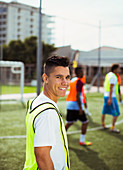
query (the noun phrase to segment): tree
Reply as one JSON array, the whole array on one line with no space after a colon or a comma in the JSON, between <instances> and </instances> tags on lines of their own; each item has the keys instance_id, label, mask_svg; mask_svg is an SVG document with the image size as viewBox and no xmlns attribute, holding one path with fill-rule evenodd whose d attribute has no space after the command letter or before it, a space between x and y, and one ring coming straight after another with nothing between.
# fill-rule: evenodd
<instances>
[{"instance_id":1,"label":"tree","mask_svg":"<svg viewBox=\"0 0 123 170\"><path fill-rule=\"evenodd\" d=\"M3 48L3 60L14 61L21 61L25 63L26 64L36 64L37 48L37 38L36 36L32 36L27 38L23 41L19 40L15 40L9 41L11 42L7 45L4 45ZM57 49L57 48L54 47L54 45L46 44L43 41L42 45L42 49L43 53L42 52L43 61L42 59L43 63L44 63L48 57L49 57L51 53Z\"/></svg>"},{"instance_id":2,"label":"tree","mask_svg":"<svg viewBox=\"0 0 123 170\"><path fill-rule=\"evenodd\" d=\"M53 52L58 48L54 47L54 45L45 44L44 42L42 43L43 49L43 62L44 64L47 59L51 54Z\"/></svg>"},{"instance_id":3,"label":"tree","mask_svg":"<svg viewBox=\"0 0 123 170\"><path fill-rule=\"evenodd\" d=\"M25 47L22 41L20 40L15 40L11 41L8 45L7 47L7 45L3 46L3 50L4 48L3 53L3 58L4 60L13 61L20 61L24 62L25 58Z\"/></svg>"},{"instance_id":4,"label":"tree","mask_svg":"<svg viewBox=\"0 0 123 170\"><path fill-rule=\"evenodd\" d=\"M36 36L32 36L30 37L29 37L24 40L25 49L25 53L26 57L25 55L26 59L25 57L25 63L29 63L27 64L32 63L36 63L37 49L37 37Z\"/></svg>"}]
</instances>

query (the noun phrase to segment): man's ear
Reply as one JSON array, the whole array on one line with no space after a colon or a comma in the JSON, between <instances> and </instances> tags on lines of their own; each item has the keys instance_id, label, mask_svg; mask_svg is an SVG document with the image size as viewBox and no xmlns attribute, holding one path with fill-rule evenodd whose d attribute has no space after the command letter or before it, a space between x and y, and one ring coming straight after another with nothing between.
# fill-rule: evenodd
<instances>
[{"instance_id":1,"label":"man's ear","mask_svg":"<svg viewBox=\"0 0 123 170\"><path fill-rule=\"evenodd\" d=\"M44 73L42 76L43 80L47 85L48 82L48 76Z\"/></svg>"}]
</instances>

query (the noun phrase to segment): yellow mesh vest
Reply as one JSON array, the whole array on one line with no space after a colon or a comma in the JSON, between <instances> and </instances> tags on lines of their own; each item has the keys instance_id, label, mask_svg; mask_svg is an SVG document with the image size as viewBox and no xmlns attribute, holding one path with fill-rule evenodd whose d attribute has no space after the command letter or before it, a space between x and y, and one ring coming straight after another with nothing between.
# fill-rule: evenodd
<instances>
[{"instance_id":1,"label":"yellow mesh vest","mask_svg":"<svg viewBox=\"0 0 123 170\"><path fill-rule=\"evenodd\" d=\"M113 73L114 74L110 74L108 73L105 77L104 88L106 92L109 92L110 90L110 78L115 75L117 79L117 76ZM118 93L118 82L117 80L116 89L116 96Z\"/></svg>"},{"instance_id":2,"label":"yellow mesh vest","mask_svg":"<svg viewBox=\"0 0 123 170\"><path fill-rule=\"evenodd\" d=\"M66 170L69 170L70 168L69 156L68 149L67 139L66 132L62 118L60 114L56 108L52 103L43 103L31 111L31 106L33 101L29 99L27 108L28 108L26 116L26 125L27 131L26 148L26 160L24 168L26 170L38 170L38 166L36 160L34 152L34 134L35 136L34 122L37 116L41 114L44 111L48 109L55 109L57 111L60 123L60 131L63 144L64 148L65 155L66 159L67 166Z\"/></svg>"}]
</instances>

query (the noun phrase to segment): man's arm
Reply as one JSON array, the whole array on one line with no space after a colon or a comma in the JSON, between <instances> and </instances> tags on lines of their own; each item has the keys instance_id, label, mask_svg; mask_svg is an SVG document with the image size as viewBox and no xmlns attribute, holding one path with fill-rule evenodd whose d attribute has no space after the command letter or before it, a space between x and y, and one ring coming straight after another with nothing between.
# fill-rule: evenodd
<instances>
[{"instance_id":1,"label":"man's arm","mask_svg":"<svg viewBox=\"0 0 123 170\"><path fill-rule=\"evenodd\" d=\"M109 98L107 103L109 104L107 105L111 105L112 101L112 95L114 84L111 84L110 87Z\"/></svg>"},{"instance_id":2,"label":"man's arm","mask_svg":"<svg viewBox=\"0 0 123 170\"><path fill-rule=\"evenodd\" d=\"M79 107L79 112L81 116L84 112L82 109L81 104L81 100L80 96L82 91L83 85L84 85L81 80L78 80L76 87L77 94L76 95L77 102Z\"/></svg>"},{"instance_id":3,"label":"man's arm","mask_svg":"<svg viewBox=\"0 0 123 170\"><path fill-rule=\"evenodd\" d=\"M54 170L54 166L50 155L51 146L45 146L43 147L35 147L34 150L36 158L36 159L38 166L39 170Z\"/></svg>"},{"instance_id":4,"label":"man's arm","mask_svg":"<svg viewBox=\"0 0 123 170\"><path fill-rule=\"evenodd\" d=\"M80 92L77 91L77 95L76 98L77 96L77 101L79 108L80 115L82 115L84 111L82 110L80 97Z\"/></svg>"},{"instance_id":5,"label":"man's arm","mask_svg":"<svg viewBox=\"0 0 123 170\"><path fill-rule=\"evenodd\" d=\"M119 100L121 103L122 99L121 91L120 88L120 84L119 87L118 91L119 95Z\"/></svg>"}]
</instances>

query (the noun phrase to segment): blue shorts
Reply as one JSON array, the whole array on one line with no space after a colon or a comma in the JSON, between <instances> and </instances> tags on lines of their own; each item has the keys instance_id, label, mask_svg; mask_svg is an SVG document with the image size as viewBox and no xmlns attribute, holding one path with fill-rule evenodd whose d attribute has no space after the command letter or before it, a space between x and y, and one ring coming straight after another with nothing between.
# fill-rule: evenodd
<instances>
[{"instance_id":1,"label":"blue shorts","mask_svg":"<svg viewBox=\"0 0 123 170\"><path fill-rule=\"evenodd\" d=\"M104 97L104 103L103 107L102 114L109 114L113 116L119 116L120 114L120 112L118 104L116 97L112 97L112 102L110 106L107 104L107 102L109 98L110 97Z\"/></svg>"}]
</instances>

